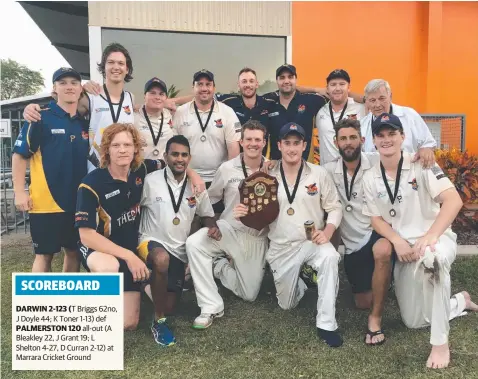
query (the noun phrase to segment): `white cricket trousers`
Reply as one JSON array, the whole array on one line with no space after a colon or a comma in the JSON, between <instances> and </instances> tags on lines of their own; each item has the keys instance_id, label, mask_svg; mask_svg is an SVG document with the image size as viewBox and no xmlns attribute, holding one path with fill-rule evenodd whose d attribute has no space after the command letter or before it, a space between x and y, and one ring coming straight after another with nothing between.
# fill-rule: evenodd
<instances>
[{"instance_id":1,"label":"white cricket trousers","mask_svg":"<svg viewBox=\"0 0 478 379\"><path fill-rule=\"evenodd\" d=\"M265 256L268 246L267 237L256 237L237 230L224 220L218 220L217 223L222 235L221 241L217 241L207 236L208 228L203 228L188 238L186 242L186 249L198 303L202 313L218 313L224 309L224 303L222 298L219 294L217 286L214 280L214 276L221 280L221 283L239 297L247 301L254 301L260 289L264 273L265 263ZM229 255L233 260L232 265L223 262L213 276L213 259L224 254Z\"/></svg>"},{"instance_id":2,"label":"white cricket trousers","mask_svg":"<svg viewBox=\"0 0 478 379\"><path fill-rule=\"evenodd\" d=\"M340 256L331 243L327 243L322 245L317 245L309 241L306 241L297 245L280 249L276 247L271 247L267 253L266 258L271 268L273 274L279 306L283 309L290 309L296 307L306 291L307 287L303 280L299 276L302 266L305 262L317 271L318 283L317 282L318 292L316 326L322 329L332 331L336 330L338 327L335 316L336 308L336 299L339 286L338 267Z\"/></svg>"},{"instance_id":3,"label":"white cricket trousers","mask_svg":"<svg viewBox=\"0 0 478 379\"><path fill-rule=\"evenodd\" d=\"M447 235L442 235L436 245L434 253L427 247L424 257L418 261L410 263L401 262L397 261L394 269L395 291L403 321L408 328L418 328L431 326L430 344L435 345L442 345L448 343L449 327L449 320L458 316L465 310L465 299L463 294L459 293L450 298L451 292L450 269L455 259L457 250L456 237L452 238ZM426 267L432 267L434 263L436 273L426 272Z\"/></svg>"}]
</instances>

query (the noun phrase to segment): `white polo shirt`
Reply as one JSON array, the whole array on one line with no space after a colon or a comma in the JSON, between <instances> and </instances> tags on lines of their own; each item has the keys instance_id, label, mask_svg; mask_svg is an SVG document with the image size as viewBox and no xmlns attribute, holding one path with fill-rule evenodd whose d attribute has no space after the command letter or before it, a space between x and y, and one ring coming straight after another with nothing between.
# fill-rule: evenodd
<instances>
[{"instance_id":1,"label":"white polo shirt","mask_svg":"<svg viewBox=\"0 0 478 379\"><path fill-rule=\"evenodd\" d=\"M324 166L332 176L343 206L343 217L340 226L340 233L345 246L345 254L349 254L357 251L367 244L372 233L371 218L362 213L363 199L363 188L362 181L364 173L372 167L379 159L378 153L368 153L370 154L361 153L361 165L354 180L350 201L347 200L343 172L343 160L341 156L336 162L329 162ZM350 192L350 184L352 180L352 176L347 172L348 187ZM347 212L345 208L348 204L352 206L352 210Z\"/></svg>"},{"instance_id":2,"label":"white polo shirt","mask_svg":"<svg viewBox=\"0 0 478 379\"><path fill-rule=\"evenodd\" d=\"M316 118L316 126L318 130L320 158L320 164L325 165L326 163L334 161L340 157L339 151L338 150L334 143L335 133L330 113L329 104L328 102L318 111ZM363 104L356 103L350 96L348 99L347 106L342 119L351 118L361 120L365 115L365 108ZM333 117L336 124L339 121L343 108L338 112L333 112Z\"/></svg>"},{"instance_id":3,"label":"white polo shirt","mask_svg":"<svg viewBox=\"0 0 478 379\"><path fill-rule=\"evenodd\" d=\"M164 169L148 174L145 178L141 202L140 243L146 240L152 240L161 243L170 253L178 258L183 262L187 262L187 256L185 246L186 240L190 233L191 225L195 214L201 217L214 217L214 212L206 190L196 197L192 194L190 183L186 183L186 187L178 213L175 213L169 191L164 176L164 170L167 172L168 182L174 194L175 202L178 201L184 180L179 183L175 180L173 175L168 166ZM179 225L173 225L173 219L177 216L180 220Z\"/></svg>"},{"instance_id":4,"label":"white polo shirt","mask_svg":"<svg viewBox=\"0 0 478 379\"><path fill-rule=\"evenodd\" d=\"M88 94L89 108L89 130L90 150L89 155L94 154L99 162L100 160L100 147L104 129L113 124L113 120L107 98L102 89L101 95L94 95ZM124 98L119 112L118 123L134 123L134 109L133 98L130 92L123 90ZM88 161L88 172L90 172L96 168L91 161ZM117 115L119 104L117 103L112 103L114 114Z\"/></svg>"},{"instance_id":5,"label":"white polo shirt","mask_svg":"<svg viewBox=\"0 0 478 379\"><path fill-rule=\"evenodd\" d=\"M191 146L191 154L192 158L189 167L195 170L205 182L211 182L219 166L228 159L228 153L227 144L237 142L240 140L241 125L237 117L232 108L220 102L214 100L213 111L206 129L203 133L194 108L194 100L179 107L176 112L173 118L173 127L177 133L187 137ZM205 126L209 114L209 110L205 111L198 110L203 126Z\"/></svg>"},{"instance_id":6,"label":"white polo shirt","mask_svg":"<svg viewBox=\"0 0 478 379\"><path fill-rule=\"evenodd\" d=\"M380 168L380 162L376 163L372 168L365 173L363 178L364 196L363 214L370 216L381 216L400 236L411 244L426 234L436 219L440 210L440 205L437 198L443 191L455 187L437 164L430 169L423 169L419 162L411 163L414 154L403 152L404 159L397 198L392 206L383 180ZM386 176L390 189L394 194L395 181ZM449 227L445 232L454 238L454 234ZM391 217L389 212L393 208L396 212L395 217Z\"/></svg>"},{"instance_id":7,"label":"white polo shirt","mask_svg":"<svg viewBox=\"0 0 478 379\"><path fill-rule=\"evenodd\" d=\"M325 168L306 162L305 164L298 187L296 195L292 204L289 203L278 165L269 174L275 176L279 182L278 197L280 212L278 218L269 226L270 231L268 236L271 242L270 247L274 250L280 250L288 248L294 248L307 240L304 227L304 223L309 220L314 221L316 229L324 229L325 226L324 217L326 211L328 214L327 223L332 223L337 229L340 224L342 217L342 206L332 178L328 173ZM288 215L287 210L291 207L295 210L293 215ZM289 186L289 193L292 194L295 182Z\"/></svg>"},{"instance_id":8,"label":"white polo shirt","mask_svg":"<svg viewBox=\"0 0 478 379\"><path fill-rule=\"evenodd\" d=\"M260 231L246 226L241 222L235 219L233 214L233 210L236 205L240 203L239 183L246 178L245 177L242 169L241 158L242 154L222 164L217 171L215 176L208 190L209 197L212 204L214 204L224 199L225 208L220 217L221 219L226 221L235 229L253 236L263 237L267 236L268 228L265 228ZM246 170L249 176L252 173L249 167L246 165Z\"/></svg>"},{"instance_id":9,"label":"white polo shirt","mask_svg":"<svg viewBox=\"0 0 478 379\"><path fill-rule=\"evenodd\" d=\"M161 123L161 116L157 117L148 116L155 136L155 137L162 131L156 146L155 146L152 135L143 111L144 107L142 107L139 111L134 114L134 124L136 128L140 133L142 140L142 150L143 158L148 159L162 159L165 151L167 141L176 134L172 127L172 117L171 113L168 109L164 108L162 112L163 119ZM160 153L154 155L155 148ZM160 127L162 122L162 128Z\"/></svg>"},{"instance_id":10,"label":"white polo shirt","mask_svg":"<svg viewBox=\"0 0 478 379\"><path fill-rule=\"evenodd\" d=\"M405 136L405 139L402 145L402 150L407 152L414 153L420 148L424 147L428 148L432 148L436 147L436 142L431 133L428 127L422 118L414 109L393 104L392 103L393 112L400 120L402 124ZM361 132L365 140L363 147L363 152L377 152L373 142L373 137L371 127L373 114L371 112L361 120Z\"/></svg>"}]
</instances>

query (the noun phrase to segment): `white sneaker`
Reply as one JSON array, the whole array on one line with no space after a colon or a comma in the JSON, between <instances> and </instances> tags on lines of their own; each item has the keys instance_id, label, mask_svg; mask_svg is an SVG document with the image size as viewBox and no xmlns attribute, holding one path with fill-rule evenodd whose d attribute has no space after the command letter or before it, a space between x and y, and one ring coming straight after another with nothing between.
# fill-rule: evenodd
<instances>
[{"instance_id":1,"label":"white sneaker","mask_svg":"<svg viewBox=\"0 0 478 379\"><path fill-rule=\"evenodd\" d=\"M205 329L209 327L212 323L214 319L215 318L219 318L223 316L224 315L224 311L220 311L220 312L214 314L206 313L202 313L195 319L193 324L193 328L198 329Z\"/></svg>"}]
</instances>

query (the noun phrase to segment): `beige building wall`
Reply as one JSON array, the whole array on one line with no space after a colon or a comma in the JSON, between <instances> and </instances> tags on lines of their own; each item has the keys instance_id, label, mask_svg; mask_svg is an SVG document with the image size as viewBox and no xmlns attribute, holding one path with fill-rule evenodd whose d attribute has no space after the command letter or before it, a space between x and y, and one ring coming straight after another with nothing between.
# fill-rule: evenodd
<instances>
[{"instance_id":1,"label":"beige building wall","mask_svg":"<svg viewBox=\"0 0 478 379\"><path fill-rule=\"evenodd\" d=\"M210 2L206 1L190 2L144 2L140 1L118 2L113 1L99 2L89 1L88 5L89 13L89 26L94 26L131 29L143 29L172 31L218 33L279 36L291 36L291 2L258 2L238 1Z\"/></svg>"}]
</instances>

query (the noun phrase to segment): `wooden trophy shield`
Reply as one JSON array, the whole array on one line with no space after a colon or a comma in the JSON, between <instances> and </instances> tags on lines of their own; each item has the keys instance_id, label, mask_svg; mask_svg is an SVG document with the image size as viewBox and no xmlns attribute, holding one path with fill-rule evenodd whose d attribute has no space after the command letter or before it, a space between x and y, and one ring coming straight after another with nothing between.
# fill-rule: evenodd
<instances>
[{"instance_id":1,"label":"wooden trophy shield","mask_svg":"<svg viewBox=\"0 0 478 379\"><path fill-rule=\"evenodd\" d=\"M279 216L279 205L277 197L278 187L278 182L276 178L265 173L258 171L241 181L239 186L240 196L240 202L248 207L248 214L240 219L243 224L249 227L260 231L274 221Z\"/></svg>"}]
</instances>

